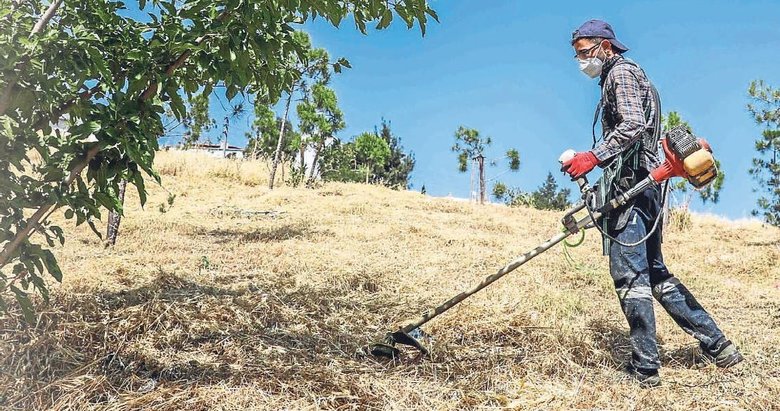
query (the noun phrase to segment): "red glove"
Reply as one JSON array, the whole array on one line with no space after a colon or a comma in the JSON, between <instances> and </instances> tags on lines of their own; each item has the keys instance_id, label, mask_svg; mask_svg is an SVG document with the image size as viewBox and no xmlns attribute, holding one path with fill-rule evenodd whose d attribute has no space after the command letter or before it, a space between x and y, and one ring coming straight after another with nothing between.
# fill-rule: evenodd
<instances>
[{"instance_id":1,"label":"red glove","mask_svg":"<svg viewBox=\"0 0 780 411\"><path fill-rule=\"evenodd\" d=\"M590 172L599 162L593 153L589 151L576 153L573 158L563 163L561 170L570 175L574 180Z\"/></svg>"}]
</instances>

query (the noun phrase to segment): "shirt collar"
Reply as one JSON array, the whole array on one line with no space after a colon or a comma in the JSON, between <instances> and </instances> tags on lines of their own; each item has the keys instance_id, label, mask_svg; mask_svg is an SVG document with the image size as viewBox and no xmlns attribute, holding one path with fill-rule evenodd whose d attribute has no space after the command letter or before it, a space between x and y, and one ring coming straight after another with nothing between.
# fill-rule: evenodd
<instances>
[{"instance_id":1,"label":"shirt collar","mask_svg":"<svg viewBox=\"0 0 780 411\"><path fill-rule=\"evenodd\" d=\"M619 61L623 59L623 56L620 54L615 54L606 60L603 66L601 75L599 83L600 86L604 86L603 85L609 72L615 65Z\"/></svg>"}]
</instances>

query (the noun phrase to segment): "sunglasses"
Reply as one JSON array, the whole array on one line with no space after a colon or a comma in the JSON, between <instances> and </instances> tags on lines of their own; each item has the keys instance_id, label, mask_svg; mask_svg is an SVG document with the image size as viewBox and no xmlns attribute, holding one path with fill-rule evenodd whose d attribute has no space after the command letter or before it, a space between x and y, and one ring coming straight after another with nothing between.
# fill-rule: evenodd
<instances>
[{"instance_id":1,"label":"sunglasses","mask_svg":"<svg viewBox=\"0 0 780 411\"><path fill-rule=\"evenodd\" d=\"M598 43L589 48L578 50L574 56L575 59L582 57L585 58L592 50L601 45Z\"/></svg>"}]
</instances>

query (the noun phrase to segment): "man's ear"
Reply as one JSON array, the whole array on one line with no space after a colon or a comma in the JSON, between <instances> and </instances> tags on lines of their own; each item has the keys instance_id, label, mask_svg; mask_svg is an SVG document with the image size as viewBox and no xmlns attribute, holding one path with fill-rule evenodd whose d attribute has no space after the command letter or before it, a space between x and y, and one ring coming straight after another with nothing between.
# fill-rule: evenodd
<instances>
[{"instance_id":1,"label":"man's ear","mask_svg":"<svg viewBox=\"0 0 780 411\"><path fill-rule=\"evenodd\" d=\"M601 48L602 48L607 52L608 56L612 55L614 52L612 45L612 44L609 40L605 39L600 43Z\"/></svg>"}]
</instances>

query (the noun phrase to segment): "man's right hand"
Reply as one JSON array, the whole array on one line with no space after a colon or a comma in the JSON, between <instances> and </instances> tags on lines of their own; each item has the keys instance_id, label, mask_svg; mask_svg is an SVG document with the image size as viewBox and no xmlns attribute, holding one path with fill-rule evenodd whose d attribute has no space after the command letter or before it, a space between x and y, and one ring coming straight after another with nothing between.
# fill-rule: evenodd
<instances>
[{"instance_id":1,"label":"man's right hand","mask_svg":"<svg viewBox=\"0 0 780 411\"><path fill-rule=\"evenodd\" d=\"M573 179L577 179L585 175L598 165L598 161L594 154L589 151L576 153L573 158L563 163L561 170L564 172L569 174Z\"/></svg>"}]
</instances>

